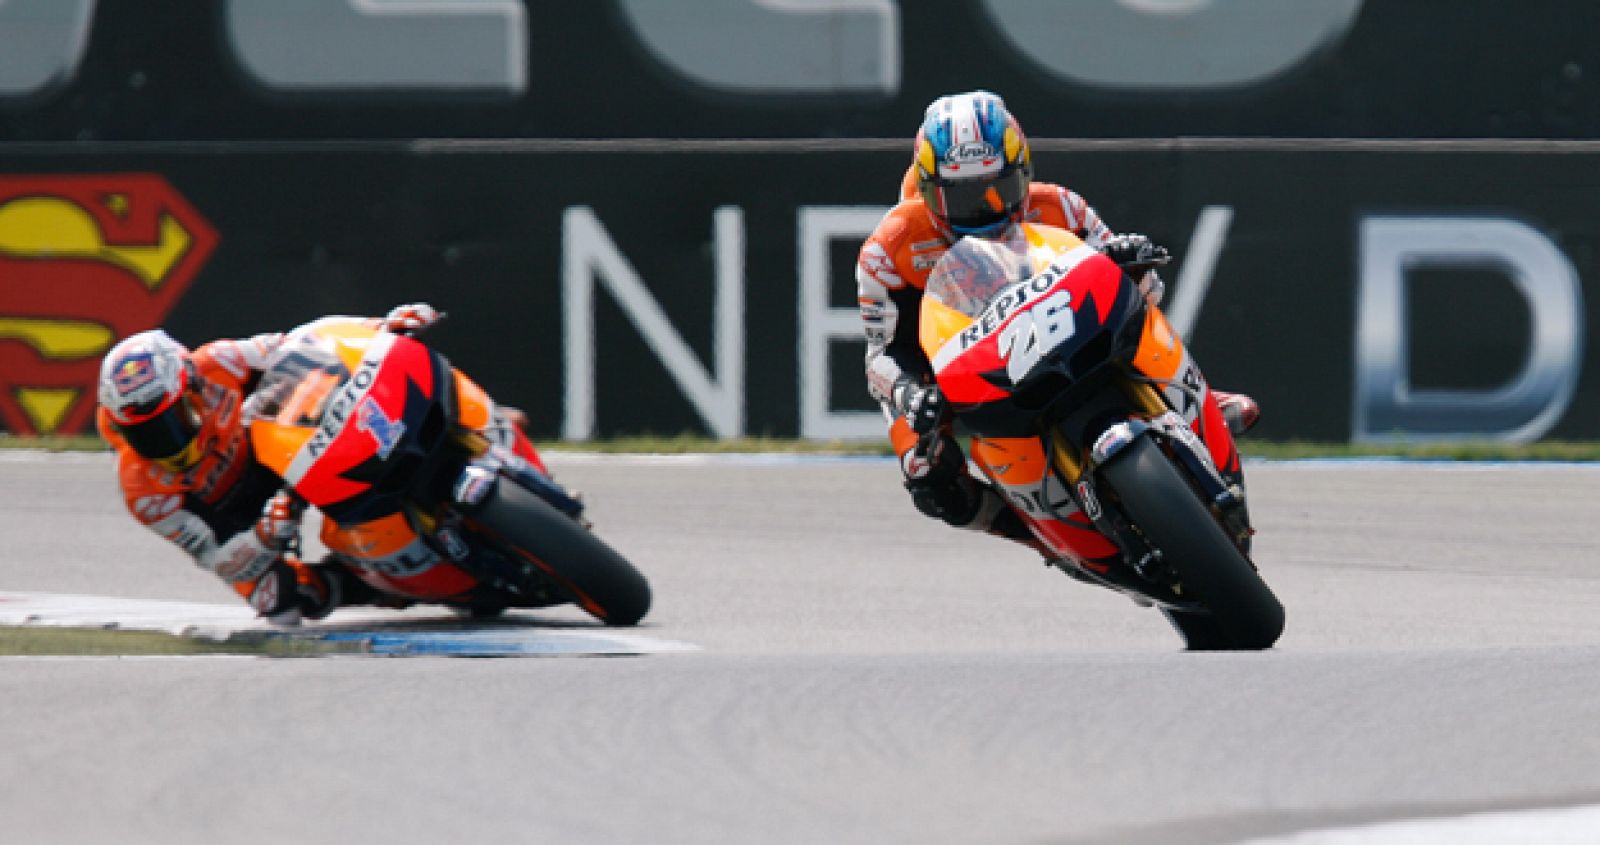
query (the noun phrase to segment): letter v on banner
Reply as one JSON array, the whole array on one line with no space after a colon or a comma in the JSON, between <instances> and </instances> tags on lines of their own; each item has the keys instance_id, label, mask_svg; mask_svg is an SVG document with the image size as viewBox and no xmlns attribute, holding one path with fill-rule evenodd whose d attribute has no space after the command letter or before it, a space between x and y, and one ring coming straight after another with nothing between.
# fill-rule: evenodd
<instances>
[{"instance_id":1,"label":"letter v on banner","mask_svg":"<svg viewBox=\"0 0 1600 845\"><path fill-rule=\"evenodd\" d=\"M742 209L730 206L717 209L714 215L715 264L714 378L702 367L644 284L637 271L616 246L591 207L568 207L563 216L563 327L565 391L563 437L569 440L589 440L595 436L596 381L595 362L594 289L597 281L606 287L716 437L733 439L744 434L744 227Z\"/></svg>"}]
</instances>

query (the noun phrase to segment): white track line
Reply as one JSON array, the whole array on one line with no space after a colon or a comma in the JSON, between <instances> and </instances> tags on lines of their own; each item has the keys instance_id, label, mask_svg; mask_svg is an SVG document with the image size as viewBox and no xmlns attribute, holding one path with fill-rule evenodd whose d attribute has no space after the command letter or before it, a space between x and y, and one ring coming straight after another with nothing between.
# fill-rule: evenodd
<instances>
[{"instance_id":1,"label":"white track line","mask_svg":"<svg viewBox=\"0 0 1600 845\"><path fill-rule=\"evenodd\" d=\"M514 613L503 621L477 622L457 619L441 608L420 608L405 613L365 608L340 609L325 620L291 629L274 628L244 606L42 593L0 592L0 627L61 627L159 632L223 643L239 633L275 633L314 641L364 643L374 654L479 656L637 654L697 651L699 646L643 636L620 629L591 626L556 627L534 624L518 624Z\"/></svg>"},{"instance_id":2,"label":"white track line","mask_svg":"<svg viewBox=\"0 0 1600 845\"><path fill-rule=\"evenodd\" d=\"M1542 845L1592 845L1600 840L1600 805L1569 808L1476 813L1457 817L1403 820L1354 827L1308 831L1292 835L1249 840L1239 845L1503 845L1507 843L1538 843Z\"/></svg>"}]
</instances>

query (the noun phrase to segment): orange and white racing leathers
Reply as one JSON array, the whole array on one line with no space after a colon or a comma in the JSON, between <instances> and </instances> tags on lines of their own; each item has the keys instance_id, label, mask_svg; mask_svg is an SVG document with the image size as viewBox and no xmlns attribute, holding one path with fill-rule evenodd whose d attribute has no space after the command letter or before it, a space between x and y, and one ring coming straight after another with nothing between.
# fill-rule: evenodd
<instances>
[{"instance_id":1,"label":"orange and white racing leathers","mask_svg":"<svg viewBox=\"0 0 1600 845\"><path fill-rule=\"evenodd\" d=\"M860 249L856 271L860 312L867 342L866 373L869 392L879 402L890 425L890 440L902 466L918 439L894 400L896 384L908 379L917 384L932 382L932 369L919 344L920 303L929 274L952 243L937 229L916 190L912 172L902 182L902 201L886 214ZM1031 186L1026 220L1069 230L1093 248L1101 248L1114 233L1080 195L1064 187L1036 181Z\"/></svg>"},{"instance_id":2,"label":"orange and white racing leathers","mask_svg":"<svg viewBox=\"0 0 1600 845\"><path fill-rule=\"evenodd\" d=\"M251 599L258 580L282 554L253 531L267 501L281 488L281 480L254 460L242 414L242 402L258 378L268 357L283 342L283 334L272 333L241 339L217 340L199 347L192 356L198 388L196 403L202 422L198 437L202 457L185 472L175 472L136 453L120 435L103 407L96 416L100 433L117 451L117 477L129 510L137 521L185 550L202 567L232 585L244 598ZM298 576L301 563L289 560Z\"/></svg>"},{"instance_id":3,"label":"orange and white racing leathers","mask_svg":"<svg viewBox=\"0 0 1600 845\"><path fill-rule=\"evenodd\" d=\"M98 411L99 432L116 449L118 478L128 509L137 521L185 550L199 566L224 580L259 611L277 620L269 608L283 607L285 590L295 589L315 598L309 618L319 618L338 606L350 604L405 605L405 597L379 595L358 577L342 577L350 559L331 554L323 563L336 562L341 566L310 565L283 551L258 529L267 503L282 489L283 480L255 459L242 406L259 379L271 354L285 342L286 333L269 333L242 339L222 339L200 346L192 355L199 395L201 458L188 471L177 473L135 452L118 433L105 408ZM481 430L490 442L529 462L541 474L549 474L518 429L522 411L491 404L489 421ZM266 577L280 560L290 569L291 585ZM346 319L416 329L393 318L342 317Z\"/></svg>"}]
</instances>

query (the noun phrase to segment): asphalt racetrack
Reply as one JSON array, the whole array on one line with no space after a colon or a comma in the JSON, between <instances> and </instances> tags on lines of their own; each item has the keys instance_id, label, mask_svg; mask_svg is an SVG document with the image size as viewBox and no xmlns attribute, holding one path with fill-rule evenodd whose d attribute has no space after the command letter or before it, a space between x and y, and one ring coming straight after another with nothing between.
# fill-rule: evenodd
<instances>
[{"instance_id":1,"label":"asphalt racetrack","mask_svg":"<svg viewBox=\"0 0 1600 845\"><path fill-rule=\"evenodd\" d=\"M629 657L461 658L0 658L0 838L15 843L448 842L635 843L1228 843L1395 820L1600 805L1600 467L1276 462L1248 466L1260 568L1288 609L1288 631L1272 652L1189 655L1157 613L1049 570L1023 548L946 528L914 513L887 460L550 456L559 479L585 492L598 532L650 577L658 602L636 634L698 646L697 650ZM124 515L106 455L0 454L0 589L230 604L230 591ZM583 614L562 610L536 614L551 627L587 627Z\"/></svg>"}]
</instances>

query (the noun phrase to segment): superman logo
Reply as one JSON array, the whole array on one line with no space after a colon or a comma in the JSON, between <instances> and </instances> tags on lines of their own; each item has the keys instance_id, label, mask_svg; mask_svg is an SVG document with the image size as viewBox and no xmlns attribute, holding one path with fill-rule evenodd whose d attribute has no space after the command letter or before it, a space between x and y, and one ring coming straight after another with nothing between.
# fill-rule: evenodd
<instances>
[{"instance_id":1,"label":"superman logo","mask_svg":"<svg viewBox=\"0 0 1600 845\"><path fill-rule=\"evenodd\" d=\"M122 337L160 325L217 246L218 234L160 175L152 174L0 176L0 428L19 434L81 433L91 427L100 358Z\"/></svg>"}]
</instances>

